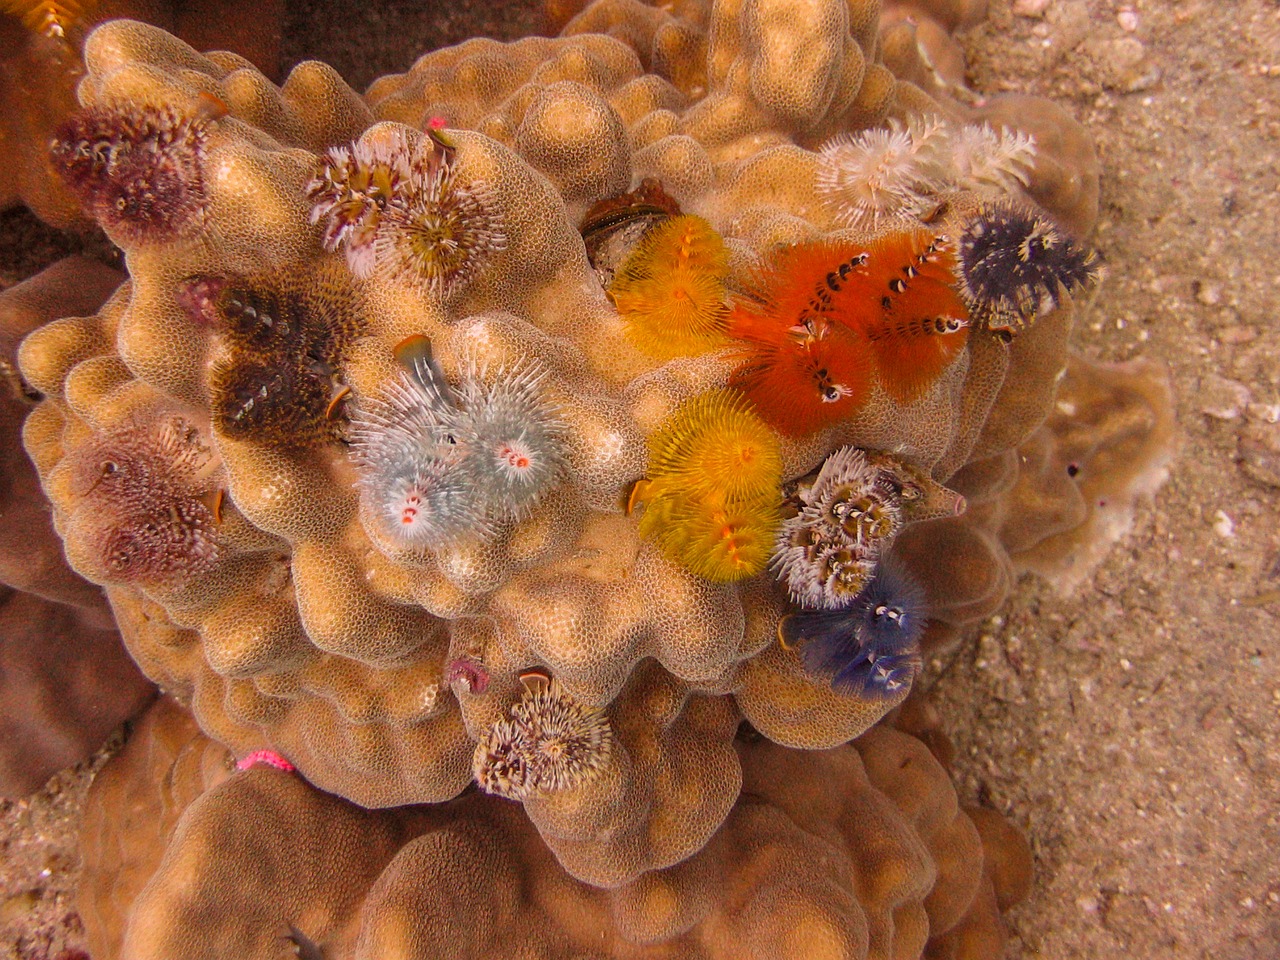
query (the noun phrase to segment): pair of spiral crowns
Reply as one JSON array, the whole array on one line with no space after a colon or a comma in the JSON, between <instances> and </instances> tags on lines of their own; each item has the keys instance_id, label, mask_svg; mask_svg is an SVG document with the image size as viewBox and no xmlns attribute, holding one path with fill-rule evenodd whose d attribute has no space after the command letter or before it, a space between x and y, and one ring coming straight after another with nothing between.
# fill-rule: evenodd
<instances>
[{"instance_id":1,"label":"pair of spiral crowns","mask_svg":"<svg viewBox=\"0 0 1280 960\"><path fill-rule=\"evenodd\" d=\"M352 417L352 453L361 470L359 484L367 529L395 548L426 550L466 538L492 537L497 525L525 517L546 492L565 477L564 438L567 429L556 404L543 395L544 369L533 359L514 368L495 371L469 368L456 387L451 387L433 357L429 339L416 335L399 344L395 353L404 368L398 378L358 408Z\"/></svg>"}]
</instances>

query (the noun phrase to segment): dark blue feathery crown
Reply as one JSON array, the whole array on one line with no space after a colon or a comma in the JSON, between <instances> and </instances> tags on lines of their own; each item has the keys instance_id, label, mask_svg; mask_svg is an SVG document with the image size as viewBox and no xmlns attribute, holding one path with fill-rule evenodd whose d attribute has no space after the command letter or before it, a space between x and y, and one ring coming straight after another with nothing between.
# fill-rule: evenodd
<instances>
[{"instance_id":1,"label":"dark blue feathery crown","mask_svg":"<svg viewBox=\"0 0 1280 960\"><path fill-rule=\"evenodd\" d=\"M926 621L924 592L917 582L897 563L887 556L880 562L876 575L851 606L832 610L802 610L784 617L778 629L781 640L788 645L799 644L805 668L813 673L831 677L831 685L837 692L867 699L888 699L910 684L919 666L918 644Z\"/></svg>"}]
</instances>

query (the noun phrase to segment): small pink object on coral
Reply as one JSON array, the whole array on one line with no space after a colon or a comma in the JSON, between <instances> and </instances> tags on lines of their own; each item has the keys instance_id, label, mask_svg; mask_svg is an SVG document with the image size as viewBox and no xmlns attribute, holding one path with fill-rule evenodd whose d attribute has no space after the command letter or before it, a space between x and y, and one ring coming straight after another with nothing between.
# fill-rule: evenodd
<instances>
[{"instance_id":1,"label":"small pink object on coral","mask_svg":"<svg viewBox=\"0 0 1280 960\"><path fill-rule=\"evenodd\" d=\"M236 763L237 770L246 770L258 764L264 764L286 772L293 772L297 768L280 754L268 749L259 749L251 752Z\"/></svg>"}]
</instances>

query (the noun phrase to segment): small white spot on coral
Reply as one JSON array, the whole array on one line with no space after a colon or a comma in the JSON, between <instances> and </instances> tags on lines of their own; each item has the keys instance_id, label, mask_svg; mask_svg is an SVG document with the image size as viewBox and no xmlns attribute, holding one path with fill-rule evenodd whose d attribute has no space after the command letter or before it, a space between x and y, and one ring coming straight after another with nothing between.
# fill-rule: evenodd
<instances>
[{"instance_id":1,"label":"small white spot on coral","mask_svg":"<svg viewBox=\"0 0 1280 960\"><path fill-rule=\"evenodd\" d=\"M220 158L216 164L214 164L210 173L210 178L215 184L224 185L228 183L234 175L234 165L224 158Z\"/></svg>"},{"instance_id":2,"label":"small white spot on coral","mask_svg":"<svg viewBox=\"0 0 1280 960\"><path fill-rule=\"evenodd\" d=\"M491 346L493 342L491 326L485 322L481 320L472 323L468 328L466 334L468 340L477 345L484 346Z\"/></svg>"},{"instance_id":3,"label":"small white spot on coral","mask_svg":"<svg viewBox=\"0 0 1280 960\"><path fill-rule=\"evenodd\" d=\"M1220 509L1214 513L1213 529L1220 536L1224 538L1234 538L1235 530L1234 520L1222 510Z\"/></svg>"},{"instance_id":4,"label":"small white spot on coral","mask_svg":"<svg viewBox=\"0 0 1280 960\"><path fill-rule=\"evenodd\" d=\"M600 459L615 459L621 455L625 445L625 441L622 435L613 431L606 431L599 436L599 442L596 453Z\"/></svg>"}]
</instances>

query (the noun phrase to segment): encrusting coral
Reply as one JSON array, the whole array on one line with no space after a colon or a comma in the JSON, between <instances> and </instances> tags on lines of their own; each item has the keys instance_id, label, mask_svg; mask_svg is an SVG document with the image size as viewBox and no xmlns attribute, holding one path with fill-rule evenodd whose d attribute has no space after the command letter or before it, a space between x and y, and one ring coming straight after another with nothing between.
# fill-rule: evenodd
<instances>
[{"instance_id":1,"label":"encrusting coral","mask_svg":"<svg viewBox=\"0 0 1280 960\"><path fill-rule=\"evenodd\" d=\"M291 941L316 951L299 955L386 960L443 956L557 958L607 957L774 958L788 957L941 956L977 960L998 956L1004 939L998 912L1025 895L1030 851L998 814L960 808L945 769L913 735L878 727L850 745L813 753L791 752L752 735L734 742L744 770L743 794L708 844L690 859L610 890L590 887L566 874L516 808L476 791L443 805L369 811L316 790L299 777L260 765L234 772L232 755L205 738L177 706L165 698L149 712L122 753L108 763L91 788L82 835L85 867L80 906L94 958L233 956L246 960L279 957Z\"/></svg>"},{"instance_id":2,"label":"encrusting coral","mask_svg":"<svg viewBox=\"0 0 1280 960\"><path fill-rule=\"evenodd\" d=\"M1089 443L1051 415L1075 308L1100 276L1078 229L1093 217L1097 168L1079 127L1035 101L975 107L900 79L882 61L875 2L760 0L651 7L632 0L596 0L552 39L476 40L423 56L408 73L378 79L362 99L322 64L300 64L280 88L229 56L202 55L160 30L127 20L102 25L85 42L79 114L60 129L52 149L66 177L125 255L130 278L94 317L64 317L32 333L20 348L23 377L44 396L23 432L74 568L105 587L129 648L148 675L190 705L202 729L240 756L273 749L317 787L369 808L452 801L472 783L521 802L541 841L494 799L462 798L526 855L595 887L581 902L626 904L625 889L670 903L662 872L693 876L724 854L724 836L770 859L766 841L810 823L776 778L860 777L850 749L803 760L780 747L830 750L862 734L906 697L926 649L995 607L1007 591L1018 506L1061 478L1036 477L1011 501L1017 454L1042 429L1105 471L1114 444L1159 458L1159 391L1141 394L1153 409ZM844 865L838 891L818 877L796 920L836 956L862 956L887 921L855 919ZM685 936L707 917L633 918L619 906L624 939L654 943ZM946 926L925 905L895 915L909 957ZM1078 365L1101 421L1129 378ZM378 944L418 895L387 882L387 905L360 944ZM746 942L754 913L745 907L703 945ZM469 872L432 854L423 869L472 885ZM1009 518L965 511L966 501L1011 503ZM495 841L476 826L460 828L483 860ZM919 73L919 48L898 42L895 63ZM791 818L777 834L757 795ZM874 836L853 831L840 844L872 845ZM904 897L927 895L926 868ZM391 823L343 805L352 821ZM773 940L763 955L801 955ZM737 740L745 719L763 740ZM308 789L251 773L252 782Z\"/></svg>"}]
</instances>

